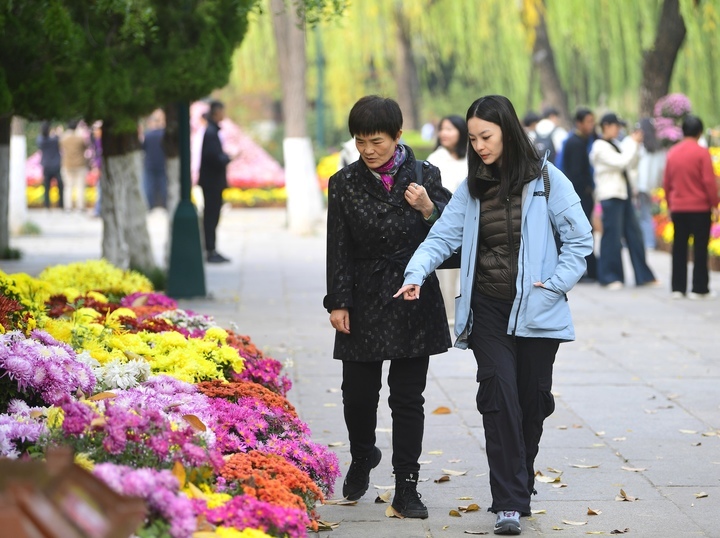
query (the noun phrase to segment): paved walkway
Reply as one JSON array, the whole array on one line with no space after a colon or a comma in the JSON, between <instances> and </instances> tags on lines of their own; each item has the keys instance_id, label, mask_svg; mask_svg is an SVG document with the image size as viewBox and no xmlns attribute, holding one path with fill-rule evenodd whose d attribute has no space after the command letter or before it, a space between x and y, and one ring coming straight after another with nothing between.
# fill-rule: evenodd
<instances>
[{"instance_id":1,"label":"paved walkway","mask_svg":"<svg viewBox=\"0 0 720 538\"><path fill-rule=\"evenodd\" d=\"M569 294L579 340L561 346L555 369L556 412L548 419L536 466L551 483L538 482L532 509L542 512L522 520L524 536L606 534L619 530L636 537L720 536L720 354L719 349L720 301L671 301L667 287L609 292L594 285L582 285ZM344 471L350 460L341 406L339 363L331 359L333 335L321 303L324 292L325 233L307 237L292 237L285 229L285 211L274 209L225 211L221 219L218 238L219 251L231 258L233 263L206 267L208 298L182 302L185 307L213 315L224 327L233 322L269 355L287 363L294 385L289 397L312 430L315 441L335 445ZM323 506L318 509L323 520L340 524L329 536L348 538L401 538L466 536L465 531L492 534L494 516L486 512L490 500L481 416L475 409L474 359L470 352L455 350L432 358L426 394L426 428L420 490L431 514L427 521L386 519L385 505L372 502L383 487L391 485L390 416L384 399L379 414L378 443L385 457L371 476L371 488L356 506ZM0 262L6 272L26 271L34 275L47 265L100 257L101 222L82 215L31 211L31 219L42 227L43 236L14 238L11 245L26 252L23 261ZM167 232L165 214L153 213L148 218L156 254L160 260ZM663 282L669 282L670 255L650 251L649 262ZM451 517L450 510L476 502L481 510ZM466 472L443 483L436 483L446 470ZM720 291L720 275L713 273L711 287ZM616 500L622 489L634 502ZM433 414L438 407L448 407L450 414ZM588 516L588 508L602 513Z\"/></svg>"}]
</instances>

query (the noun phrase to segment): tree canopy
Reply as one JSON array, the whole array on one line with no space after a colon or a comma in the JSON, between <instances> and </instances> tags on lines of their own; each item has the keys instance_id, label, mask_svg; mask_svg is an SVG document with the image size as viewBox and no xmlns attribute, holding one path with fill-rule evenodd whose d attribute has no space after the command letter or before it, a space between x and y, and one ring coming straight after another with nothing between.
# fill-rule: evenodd
<instances>
[{"instance_id":1,"label":"tree canopy","mask_svg":"<svg viewBox=\"0 0 720 538\"><path fill-rule=\"evenodd\" d=\"M529 108L539 109L543 102L537 78L532 73L532 53L537 12L544 9L549 39L553 49L558 73L571 109L579 105L608 107L628 116L638 115L643 54L653 46L663 0L639 0L633 3L622 0L525 0L515 3L504 0L366 0L350 3L342 16L318 25L325 62L326 100L337 126L343 125L352 102L366 93L397 94L393 70L397 67L392 13L399 5L409 25L422 91L422 113L426 117L462 112L479 94L504 93L514 102L519 113ZM695 110L709 124L720 122L720 111L716 106L720 84L720 31L720 0L680 0L681 12L687 28L687 37L678 56L670 89L688 94ZM266 21L259 20L250 30L243 47L236 51L228 94L279 93L271 31ZM319 52L314 39L308 39L308 93L311 97L317 93L314 56Z\"/></svg>"}]
</instances>

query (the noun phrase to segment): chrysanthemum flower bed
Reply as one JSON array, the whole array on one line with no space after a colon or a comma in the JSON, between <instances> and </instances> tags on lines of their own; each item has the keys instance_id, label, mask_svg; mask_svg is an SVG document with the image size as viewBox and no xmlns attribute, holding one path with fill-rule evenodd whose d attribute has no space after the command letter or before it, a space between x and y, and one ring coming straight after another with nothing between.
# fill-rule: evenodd
<instances>
[{"instance_id":1,"label":"chrysanthemum flower bed","mask_svg":"<svg viewBox=\"0 0 720 538\"><path fill-rule=\"evenodd\" d=\"M178 309L176 301L155 292L143 275L119 270L102 260L49 268L36 278L23 274L8 275L0 271L0 456L10 458L42 458L49 447L66 444L74 448L76 461L121 494L143 497L149 514L139 536L185 538L197 532L229 538L301 537L317 525L314 507L332 492L339 470L337 457L325 446L312 442L309 431L285 396L291 385L279 362L262 354L247 337L217 326L211 317Z\"/></svg>"}]
</instances>

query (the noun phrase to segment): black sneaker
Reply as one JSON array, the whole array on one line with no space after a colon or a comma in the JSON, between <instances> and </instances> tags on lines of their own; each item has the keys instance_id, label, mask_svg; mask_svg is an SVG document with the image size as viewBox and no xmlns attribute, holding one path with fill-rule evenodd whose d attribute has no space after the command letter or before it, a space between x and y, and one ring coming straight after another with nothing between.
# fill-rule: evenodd
<instances>
[{"instance_id":1,"label":"black sneaker","mask_svg":"<svg viewBox=\"0 0 720 538\"><path fill-rule=\"evenodd\" d=\"M210 263L224 263L229 262L231 261L227 258L223 256L216 251L212 251L207 254L207 262Z\"/></svg>"},{"instance_id":2,"label":"black sneaker","mask_svg":"<svg viewBox=\"0 0 720 538\"><path fill-rule=\"evenodd\" d=\"M362 458L353 458L343 485L343 496L347 499L353 501L360 499L366 492L369 486L369 479L370 471L380 463L382 456L381 451L375 446L370 456Z\"/></svg>"},{"instance_id":3,"label":"black sneaker","mask_svg":"<svg viewBox=\"0 0 720 538\"><path fill-rule=\"evenodd\" d=\"M415 518L424 519L428 518L428 511L421 499L421 495L417 491L417 475L410 474L406 476L398 476L396 479L396 488L394 497L392 502L392 506L396 512L406 518Z\"/></svg>"},{"instance_id":4,"label":"black sneaker","mask_svg":"<svg viewBox=\"0 0 720 538\"><path fill-rule=\"evenodd\" d=\"M499 535L521 535L520 516L520 512L516 511L501 511L497 513L497 518L494 529L494 534Z\"/></svg>"}]
</instances>

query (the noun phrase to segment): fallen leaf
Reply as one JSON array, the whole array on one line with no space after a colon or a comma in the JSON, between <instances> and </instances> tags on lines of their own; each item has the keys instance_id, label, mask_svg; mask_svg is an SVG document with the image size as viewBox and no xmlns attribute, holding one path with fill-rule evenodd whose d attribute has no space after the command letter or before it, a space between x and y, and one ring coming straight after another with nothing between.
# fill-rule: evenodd
<instances>
[{"instance_id":1,"label":"fallen leaf","mask_svg":"<svg viewBox=\"0 0 720 538\"><path fill-rule=\"evenodd\" d=\"M561 483L559 484L553 484L552 488L565 488L569 486L565 483Z\"/></svg>"},{"instance_id":2,"label":"fallen leaf","mask_svg":"<svg viewBox=\"0 0 720 538\"><path fill-rule=\"evenodd\" d=\"M393 492L392 490L387 490L383 493L378 495L375 500L375 503L390 503Z\"/></svg>"},{"instance_id":3,"label":"fallen leaf","mask_svg":"<svg viewBox=\"0 0 720 538\"><path fill-rule=\"evenodd\" d=\"M481 474L476 474L475 477L482 477L487 475L487 473L479 473Z\"/></svg>"},{"instance_id":4,"label":"fallen leaf","mask_svg":"<svg viewBox=\"0 0 720 538\"><path fill-rule=\"evenodd\" d=\"M589 522L585 521L582 522L576 521L562 520L563 523L567 525L576 526L582 526L587 524Z\"/></svg>"},{"instance_id":5,"label":"fallen leaf","mask_svg":"<svg viewBox=\"0 0 720 538\"><path fill-rule=\"evenodd\" d=\"M652 410L646 409L644 410L646 414L656 414L657 412L657 410Z\"/></svg>"},{"instance_id":6,"label":"fallen leaf","mask_svg":"<svg viewBox=\"0 0 720 538\"><path fill-rule=\"evenodd\" d=\"M459 506L458 509L461 512L470 512L479 511L480 507L477 503L473 503L467 506Z\"/></svg>"},{"instance_id":7,"label":"fallen leaf","mask_svg":"<svg viewBox=\"0 0 720 538\"><path fill-rule=\"evenodd\" d=\"M585 535L586 534L593 535L603 535L606 533L603 531L586 531Z\"/></svg>"},{"instance_id":8,"label":"fallen leaf","mask_svg":"<svg viewBox=\"0 0 720 538\"><path fill-rule=\"evenodd\" d=\"M535 480L544 483L549 483L560 482L561 478L561 474L555 477L551 477L543 475L539 470L535 474Z\"/></svg>"},{"instance_id":9,"label":"fallen leaf","mask_svg":"<svg viewBox=\"0 0 720 538\"><path fill-rule=\"evenodd\" d=\"M474 498L470 496L464 496L462 497L458 497L457 500L471 500Z\"/></svg>"},{"instance_id":10,"label":"fallen leaf","mask_svg":"<svg viewBox=\"0 0 720 538\"><path fill-rule=\"evenodd\" d=\"M435 483L439 483L446 482L450 480L450 478L448 475L444 475L439 478L434 480Z\"/></svg>"},{"instance_id":11,"label":"fallen leaf","mask_svg":"<svg viewBox=\"0 0 720 538\"><path fill-rule=\"evenodd\" d=\"M708 494L704 492L699 492L701 493L695 493L694 496L699 499L699 498L703 498L708 497Z\"/></svg>"},{"instance_id":12,"label":"fallen leaf","mask_svg":"<svg viewBox=\"0 0 720 538\"><path fill-rule=\"evenodd\" d=\"M381 486L373 484L373 487L380 490L393 490L395 489L395 485L383 486Z\"/></svg>"},{"instance_id":13,"label":"fallen leaf","mask_svg":"<svg viewBox=\"0 0 720 538\"><path fill-rule=\"evenodd\" d=\"M181 462L176 460L173 466L172 473L176 478L178 480L180 489L181 489L185 486L186 478L186 472Z\"/></svg>"},{"instance_id":14,"label":"fallen leaf","mask_svg":"<svg viewBox=\"0 0 720 538\"><path fill-rule=\"evenodd\" d=\"M327 499L321 504L326 505L333 505L346 506L355 505L359 502L356 499L355 501L344 498L338 499Z\"/></svg>"},{"instance_id":15,"label":"fallen leaf","mask_svg":"<svg viewBox=\"0 0 720 538\"><path fill-rule=\"evenodd\" d=\"M553 525L552 530L560 531L565 530L563 527L555 526L554 527Z\"/></svg>"},{"instance_id":16,"label":"fallen leaf","mask_svg":"<svg viewBox=\"0 0 720 538\"><path fill-rule=\"evenodd\" d=\"M440 406L435 409L432 413L433 414L437 414L442 415L447 414L451 414L451 412L450 408L444 406Z\"/></svg>"},{"instance_id":17,"label":"fallen leaf","mask_svg":"<svg viewBox=\"0 0 720 538\"><path fill-rule=\"evenodd\" d=\"M628 528L626 528L622 530L616 529L610 532L610 534L623 534L628 533L630 529Z\"/></svg>"},{"instance_id":18,"label":"fallen leaf","mask_svg":"<svg viewBox=\"0 0 720 538\"><path fill-rule=\"evenodd\" d=\"M337 404L335 403L324 403L323 406L327 408L332 408L337 407Z\"/></svg>"},{"instance_id":19,"label":"fallen leaf","mask_svg":"<svg viewBox=\"0 0 720 538\"><path fill-rule=\"evenodd\" d=\"M613 438L613 441L619 442L622 441L624 441L628 438L624 437L617 437Z\"/></svg>"},{"instance_id":20,"label":"fallen leaf","mask_svg":"<svg viewBox=\"0 0 720 538\"><path fill-rule=\"evenodd\" d=\"M548 466L547 471L558 474L562 474L563 471L550 467L549 468Z\"/></svg>"},{"instance_id":21,"label":"fallen leaf","mask_svg":"<svg viewBox=\"0 0 720 538\"><path fill-rule=\"evenodd\" d=\"M575 468L584 469L598 468L599 466L599 464L586 465L580 464L570 464L570 466Z\"/></svg>"},{"instance_id":22,"label":"fallen leaf","mask_svg":"<svg viewBox=\"0 0 720 538\"><path fill-rule=\"evenodd\" d=\"M432 451L429 451L428 454L431 455L442 455L443 453L443 451L441 450L436 450Z\"/></svg>"},{"instance_id":23,"label":"fallen leaf","mask_svg":"<svg viewBox=\"0 0 720 538\"><path fill-rule=\"evenodd\" d=\"M197 431L206 431L207 429L205 425L196 415L191 414L187 414L182 416L182 417L191 427Z\"/></svg>"},{"instance_id":24,"label":"fallen leaf","mask_svg":"<svg viewBox=\"0 0 720 538\"><path fill-rule=\"evenodd\" d=\"M597 431L599 432L595 432L595 435L599 437L601 437L605 435L605 431Z\"/></svg>"},{"instance_id":25,"label":"fallen leaf","mask_svg":"<svg viewBox=\"0 0 720 538\"><path fill-rule=\"evenodd\" d=\"M697 443L692 443L691 446L702 446L702 443L700 442L695 442Z\"/></svg>"},{"instance_id":26,"label":"fallen leaf","mask_svg":"<svg viewBox=\"0 0 720 538\"><path fill-rule=\"evenodd\" d=\"M430 479L426 477L424 478L418 478L418 482L425 482L429 480Z\"/></svg>"},{"instance_id":27,"label":"fallen leaf","mask_svg":"<svg viewBox=\"0 0 720 538\"><path fill-rule=\"evenodd\" d=\"M589 506L588 508L587 515L592 516L598 515L602 514L602 511L593 509L592 510Z\"/></svg>"},{"instance_id":28,"label":"fallen leaf","mask_svg":"<svg viewBox=\"0 0 720 538\"><path fill-rule=\"evenodd\" d=\"M558 427L557 425L557 429L562 430L566 430L568 429L566 425L559 425Z\"/></svg>"},{"instance_id":29,"label":"fallen leaf","mask_svg":"<svg viewBox=\"0 0 720 538\"><path fill-rule=\"evenodd\" d=\"M718 432L714 431L711 431L707 432L703 432L702 435L703 436L705 437L718 436Z\"/></svg>"},{"instance_id":30,"label":"fallen leaf","mask_svg":"<svg viewBox=\"0 0 720 538\"><path fill-rule=\"evenodd\" d=\"M471 530L466 530L465 529L464 534L475 535L487 535L488 533L487 531Z\"/></svg>"},{"instance_id":31,"label":"fallen leaf","mask_svg":"<svg viewBox=\"0 0 720 538\"><path fill-rule=\"evenodd\" d=\"M622 501L633 502L637 500L637 498L632 496L627 495L625 491L622 489L620 489L620 494L614 499L617 501Z\"/></svg>"},{"instance_id":32,"label":"fallen leaf","mask_svg":"<svg viewBox=\"0 0 720 538\"><path fill-rule=\"evenodd\" d=\"M669 400L672 400L677 398L681 395L674 393L667 396L668 401Z\"/></svg>"},{"instance_id":33,"label":"fallen leaf","mask_svg":"<svg viewBox=\"0 0 720 538\"><path fill-rule=\"evenodd\" d=\"M445 469L441 469L442 472L450 476L463 476L467 474L467 471L460 471Z\"/></svg>"},{"instance_id":34,"label":"fallen leaf","mask_svg":"<svg viewBox=\"0 0 720 538\"><path fill-rule=\"evenodd\" d=\"M461 517L461 515L459 511L452 509L449 511L449 515L453 517Z\"/></svg>"},{"instance_id":35,"label":"fallen leaf","mask_svg":"<svg viewBox=\"0 0 720 538\"><path fill-rule=\"evenodd\" d=\"M423 465L428 465L432 463L432 460L421 460L423 461L418 461L418 464Z\"/></svg>"},{"instance_id":36,"label":"fallen leaf","mask_svg":"<svg viewBox=\"0 0 720 538\"><path fill-rule=\"evenodd\" d=\"M341 389L337 388L328 388L327 391L329 393L336 393L340 392Z\"/></svg>"},{"instance_id":37,"label":"fallen leaf","mask_svg":"<svg viewBox=\"0 0 720 538\"><path fill-rule=\"evenodd\" d=\"M403 518L405 517L400 514L393 508L391 504L386 508L385 512L385 516L389 518L394 518L405 519Z\"/></svg>"},{"instance_id":38,"label":"fallen leaf","mask_svg":"<svg viewBox=\"0 0 720 538\"><path fill-rule=\"evenodd\" d=\"M591 446L594 448L602 448L606 446L605 444L601 443L595 443Z\"/></svg>"},{"instance_id":39,"label":"fallen leaf","mask_svg":"<svg viewBox=\"0 0 720 538\"><path fill-rule=\"evenodd\" d=\"M633 472L641 472L647 470L647 468L635 468L624 466L622 466L621 469L626 471Z\"/></svg>"},{"instance_id":40,"label":"fallen leaf","mask_svg":"<svg viewBox=\"0 0 720 538\"><path fill-rule=\"evenodd\" d=\"M573 424L572 427L574 429L582 429L583 427L582 425L578 424ZM603 433L604 435L604 432L600 432Z\"/></svg>"},{"instance_id":41,"label":"fallen leaf","mask_svg":"<svg viewBox=\"0 0 720 538\"><path fill-rule=\"evenodd\" d=\"M381 433L390 433L392 432L392 428L376 428L376 430L374 431Z\"/></svg>"},{"instance_id":42,"label":"fallen leaf","mask_svg":"<svg viewBox=\"0 0 720 538\"><path fill-rule=\"evenodd\" d=\"M531 513L536 515L541 514L545 514L548 512L544 509L540 509L536 510L531 510Z\"/></svg>"},{"instance_id":43,"label":"fallen leaf","mask_svg":"<svg viewBox=\"0 0 720 538\"><path fill-rule=\"evenodd\" d=\"M449 458L448 463L459 463L463 461L460 459L450 459Z\"/></svg>"},{"instance_id":44,"label":"fallen leaf","mask_svg":"<svg viewBox=\"0 0 720 538\"><path fill-rule=\"evenodd\" d=\"M109 391L105 391L96 394L88 398L89 401L98 401L111 398L115 398L117 395L114 393Z\"/></svg>"},{"instance_id":45,"label":"fallen leaf","mask_svg":"<svg viewBox=\"0 0 720 538\"><path fill-rule=\"evenodd\" d=\"M336 441L338 442L332 442L327 445L329 447L341 447L345 445L345 443L341 441Z\"/></svg>"},{"instance_id":46,"label":"fallen leaf","mask_svg":"<svg viewBox=\"0 0 720 538\"><path fill-rule=\"evenodd\" d=\"M679 431L680 433L689 434L694 434L699 433L695 430L680 429Z\"/></svg>"},{"instance_id":47,"label":"fallen leaf","mask_svg":"<svg viewBox=\"0 0 720 538\"><path fill-rule=\"evenodd\" d=\"M340 526L340 522L329 522L321 520L317 520L318 527L318 531L331 531L336 529Z\"/></svg>"}]
</instances>

